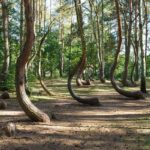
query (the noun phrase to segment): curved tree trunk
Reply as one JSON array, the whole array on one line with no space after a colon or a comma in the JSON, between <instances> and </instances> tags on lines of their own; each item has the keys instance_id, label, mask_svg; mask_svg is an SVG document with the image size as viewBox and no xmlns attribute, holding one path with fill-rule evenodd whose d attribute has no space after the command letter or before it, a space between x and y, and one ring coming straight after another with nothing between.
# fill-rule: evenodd
<instances>
[{"instance_id":1,"label":"curved tree trunk","mask_svg":"<svg viewBox=\"0 0 150 150\"><path fill-rule=\"evenodd\" d=\"M127 97L130 97L136 99L140 99L145 97L143 95L142 92L138 91L130 92L131 91L126 91L122 89L116 84L114 76L116 67L117 67L119 56L121 46L122 42L122 31L121 22L120 11L119 4L118 0L115 0L117 14L118 24L118 46L116 51L115 58L113 65L111 68L110 77L111 75L110 79L111 77L111 82L115 90L119 93Z\"/></svg>"},{"instance_id":2,"label":"curved tree trunk","mask_svg":"<svg viewBox=\"0 0 150 150\"><path fill-rule=\"evenodd\" d=\"M70 74L68 80L68 89L72 97L78 101L79 102L84 104L93 105L100 105L98 98L82 98L76 95L72 89L72 85L71 84L73 77L75 74L80 75L82 73L85 66L86 60L86 45L84 36L83 25L82 11L81 6L81 0L74 0L75 4L76 11L77 17L78 26L80 34L82 47L82 56L79 62L74 69Z\"/></svg>"},{"instance_id":3,"label":"curved tree trunk","mask_svg":"<svg viewBox=\"0 0 150 150\"><path fill-rule=\"evenodd\" d=\"M45 122L49 123L50 121L49 117L45 113L40 110L35 106L34 105L30 100L27 95L25 89L25 75L24 77L25 71L25 65L27 64L28 60L34 40L34 24L32 12L32 8L31 5L30 0L24 0L25 13L26 23L27 34L26 35L26 40L22 51L18 59L17 58L16 73L16 88L17 98L22 108L28 116L32 121L36 121Z\"/></svg>"},{"instance_id":4,"label":"curved tree trunk","mask_svg":"<svg viewBox=\"0 0 150 150\"><path fill-rule=\"evenodd\" d=\"M40 42L39 48L38 51L39 62L38 63L38 78L42 87L47 94L48 95L50 96L55 95L53 93L49 91L42 78L41 67L41 49L43 42L44 44L45 39L48 34L50 30L48 28L48 30L42 38Z\"/></svg>"},{"instance_id":5,"label":"curved tree trunk","mask_svg":"<svg viewBox=\"0 0 150 150\"><path fill-rule=\"evenodd\" d=\"M71 84L73 77L76 73L79 67L82 63L83 63L82 58L78 64L70 74L68 80L68 86L67 84L68 88L68 89L72 97L79 102L85 104L89 105L93 105L97 106L100 105L99 100L97 97L87 98L82 98L76 95L73 90L72 88L72 84Z\"/></svg>"},{"instance_id":6,"label":"curved tree trunk","mask_svg":"<svg viewBox=\"0 0 150 150\"><path fill-rule=\"evenodd\" d=\"M83 72L86 62L86 45L84 36L83 25L82 10L81 6L78 5L81 5L81 1L79 0L76 1L74 0L75 4L76 13L78 25L78 29L80 33L82 48L83 55L82 56L82 62L79 66L79 68L77 72L77 76L76 81L77 85L80 86L84 85L85 83L83 82L86 82L82 80L82 76Z\"/></svg>"},{"instance_id":7,"label":"curved tree trunk","mask_svg":"<svg viewBox=\"0 0 150 150\"><path fill-rule=\"evenodd\" d=\"M76 79L76 82L77 86L90 85L91 85L91 84L90 80L84 80L80 78L82 77L78 76Z\"/></svg>"},{"instance_id":8,"label":"curved tree trunk","mask_svg":"<svg viewBox=\"0 0 150 150\"><path fill-rule=\"evenodd\" d=\"M82 77L82 75L78 74L76 78L76 82L77 86L83 86Z\"/></svg>"}]
</instances>

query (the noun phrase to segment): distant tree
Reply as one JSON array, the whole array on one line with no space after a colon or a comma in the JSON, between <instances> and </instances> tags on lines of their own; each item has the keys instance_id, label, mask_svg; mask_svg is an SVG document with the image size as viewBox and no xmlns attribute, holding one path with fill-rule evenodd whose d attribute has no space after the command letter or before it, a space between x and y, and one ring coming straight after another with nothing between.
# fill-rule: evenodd
<instances>
[{"instance_id":1,"label":"distant tree","mask_svg":"<svg viewBox=\"0 0 150 150\"><path fill-rule=\"evenodd\" d=\"M3 31L4 47L4 54L3 63L2 70L0 76L1 83L5 84L6 82L9 71L10 61L10 55L9 40L9 23L8 8L8 1L6 0L2 0L1 3L2 7L2 11L3 27ZM4 84L3 86L5 86Z\"/></svg>"},{"instance_id":2,"label":"distant tree","mask_svg":"<svg viewBox=\"0 0 150 150\"><path fill-rule=\"evenodd\" d=\"M103 32L103 21L104 20L100 21L100 9L101 11L100 7L100 3L102 2L96 1L94 2L93 0L89 0L90 9L92 17L91 18L92 23L93 27L93 33L96 45L97 51L97 55L99 66L99 78L102 83L105 83L105 79L104 79L105 77L104 68L105 70L104 65L104 51L103 38L102 36L104 35ZM103 0L102 3L102 19L104 16L104 11ZM100 22L102 22L102 35L101 34L100 26ZM94 17L93 15L94 13Z\"/></svg>"},{"instance_id":3,"label":"distant tree","mask_svg":"<svg viewBox=\"0 0 150 150\"><path fill-rule=\"evenodd\" d=\"M64 40L64 33L65 35L64 30L64 21L63 14L64 10L60 10L59 23L59 35L60 49L60 71L59 69L60 73L60 77L62 77L64 72L64 45L65 47L64 43L65 45ZM60 0L60 7L64 6L63 5L63 0Z\"/></svg>"},{"instance_id":4,"label":"distant tree","mask_svg":"<svg viewBox=\"0 0 150 150\"><path fill-rule=\"evenodd\" d=\"M24 38L23 40L24 34L24 16L23 18L24 14L24 9L23 4L23 0L21 0L20 7L20 50L22 50L23 44Z\"/></svg>"},{"instance_id":5,"label":"distant tree","mask_svg":"<svg viewBox=\"0 0 150 150\"><path fill-rule=\"evenodd\" d=\"M129 67L128 69L129 65L130 55L131 44L132 26L133 21L132 17L133 19L132 13L133 15L133 7L132 9L133 5L132 0L129 0L129 23L127 27L126 23L126 19L125 22L126 37L126 41L125 45L126 43L125 56L125 62L123 76L122 81L123 85L128 86L132 84L130 82L129 84L128 77L128 73Z\"/></svg>"},{"instance_id":6,"label":"distant tree","mask_svg":"<svg viewBox=\"0 0 150 150\"><path fill-rule=\"evenodd\" d=\"M148 92L146 90L146 58L145 53L146 55L145 50L143 44L144 40L143 42L143 20L142 22L143 14L143 0L139 0L139 37L140 37L139 41L140 45L141 57L141 87L140 87L142 92L144 93Z\"/></svg>"}]
</instances>

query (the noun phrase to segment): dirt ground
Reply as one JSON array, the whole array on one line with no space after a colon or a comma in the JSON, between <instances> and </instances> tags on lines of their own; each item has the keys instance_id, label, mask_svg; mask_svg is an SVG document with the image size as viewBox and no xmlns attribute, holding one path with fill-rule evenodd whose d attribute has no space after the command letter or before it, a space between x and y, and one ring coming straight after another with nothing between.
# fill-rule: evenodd
<instances>
[{"instance_id":1,"label":"dirt ground","mask_svg":"<svg viewBox=\"0 0 150 150\"><path fill-rule=\"evenodd\" d=\"M74 100L70 97L66 87L66 80L56 80L48 83L49 88L51 88L55 94L55 95L51 97L47 97L38 84L32 90L32 97L30 98L37 107L41 109L49 115L53 113L54 119L52 119L50 124L31 122L21 109L15 97L15 93L11 93L11 99L5 100L8 104L8 108L4 111L0 111L0 150L82 150L150 150L150 99L148 98L144 100L135 100L126 98L118 94L112 89L110 84L108 83L105 85L95 82L92 86L88 87L77 88L76 91L78 93L82 93L82 96L89 95L93 95L98 96L102 106L96 107L91 107L80 104ZM1 129L7 122L15 122L17 129L17 134L13 137L7 137Z\"/></svg>"}]
</instances>

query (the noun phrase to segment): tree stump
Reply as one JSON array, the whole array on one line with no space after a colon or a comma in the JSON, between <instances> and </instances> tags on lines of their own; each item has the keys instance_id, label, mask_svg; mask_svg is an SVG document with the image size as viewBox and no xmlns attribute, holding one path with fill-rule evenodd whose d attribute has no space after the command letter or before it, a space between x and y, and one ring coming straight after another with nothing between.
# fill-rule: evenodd
<instances>
[{"instance_id":1,"label":"tree stump","mask_svg":"<svg viewBox=\"0 0 150 150\"><path fill-rule=\"evenodd\" d=\"M8 123L3 127L3 131L4 131L6 136L11 137L11 136L15 136L16 132L16 125L14 123L10 122Z\"/></svg>"}]
</instances>

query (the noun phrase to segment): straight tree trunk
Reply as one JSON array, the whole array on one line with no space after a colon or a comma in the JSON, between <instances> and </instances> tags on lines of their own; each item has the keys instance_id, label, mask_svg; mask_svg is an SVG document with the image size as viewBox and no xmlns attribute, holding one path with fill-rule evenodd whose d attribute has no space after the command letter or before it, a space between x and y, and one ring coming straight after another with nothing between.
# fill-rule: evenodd
<instances>
[{"instance_id":1,"label":"straight tree trunk","mask_svg":"<svg viewBox=\"0 0 150 150\"><path fill-rule=\"evenodd\" d=\"M60 38L59 37L60 45L60 77L63 77L64 69L64 20L62 11L60 11L60 16L59 20L60 18L59 22L60 26L59 29L60 27L59 31L60 30L59 32L60 36L59 34ZM60 0L60 6L62 6L62 0Z\"/></svg>"},{"instance_id":2,"label":"straight tree trunk","mask_svg":"<svg viewBox=\"0 0 150 150\"><path fill-rule=\"evenodd\" d=\"M44 0L44 32L46 28L46 7L47 3L46 5L46 0Z\"/></svg>"},{"instance_id":3,"label":"straight tree trunk","mask_svg":"<svg viewBox=\"0 0 150 150\"><path fill-rule=\"evenodd\" d=\"M97 54L98 61L99 65L99 78L102 83L105 83L105 79L104 66L104 52L103 47L101 47L102 42L103 44L103 38L101 42L101 39L100 23L100 12L98 6L96 6L95 7L94 2L93 0L89 0L89 2L91 13L92 13L94 9L95 15L94 20L92 16L91 19L93 27L93 34L96 42ZM102 12L102 19L103 17L103 10ZM103 29L103 23L102 25L102 31ZM103 3L102 5L102 10L103 8ZM103 30L102 33L103 35Z\"/></svg>"},{"instance_id":4,"label":"straight tree trunk","mask_svg":"<svg viewBox=\"0 0 150 150\"><path fill-rule=\"evenodd\" d=\"M129 7L130 11L129 12L130 16L128 17L130 17L129 22L128 32L128 36L127 47L125 53L125 63L124 68L123 77L122 81L123 85L128 86L130 86L130 84L128 80L128 72L129 62L130 54L131 40L132 25L132 0L129 0Z\"/></svg>"},{"instance_id":5,"label":"straight tree trunk","mask_svg":"<svg viewBox=\"0 0 150 150\"><path fill-rule=\"evenodd\" d=\"M71 12L70 25L70 33L69 46L69 67L68 76L70 76L71 72L71 58L72 48L72 44L73 36L72 38L73 28L73 9ZM72 0L71 6L73 6L73 2Z\"/></svg>"},{"instance_id":6,"label":"straight tree trunk","mask_svg":"<svg viewBox=\"0 0 150 150\"><path fill-rule=\"evenodd\" d=\"M24 31L23 28L24 30L23 24L24 26L24 21L23 17L24 15L23 4L23 0L21 0L20 7L20 50L22 50L23 46L23 39Z\"/></svg>"},{"instance_id":7,"label":"straight tree trunk","mask_svg":"<svg viewBox=\"0 0 150 150\"><path fill-rule=\"evenodd\" d=\"M147 92L146 87L146 62L145 51L143 45L143 24L142 20L143 12L143 0L139 0L139 34L140 38L139 41L140 39L140 44L141 58L141 85L140 87L142 92L145 93Z\"/></svg>"},{"instance_id":8,"label":"straight tree trunk","mask_svg":"<svg viewBox=\"0 0 150 150\"><path fill-rule=\"evenodd\" d=\"M135 45L136 55L135 57L136 59L135 74L135 81L138 81L139 79L139 47L138 32L138 0L135 0L136 4L135 2L135 28L134 26L135 30L134 33L135 31L134 35L135 34L134 38L135 36L135 42L134 40Z\"/></svg>"},{"instance_id":9,"label":"straight tree trunk","mask_svg":"<svg viewBox=\"0 0 150 150\"><path fill-rule=\"evenodd\" d=\"M145 60L147 56L148 44L148 30L149 32L148 27L148 11L147 7L148 7L147 5L147 1L143 0L144 4L145 12Z\"/></svg>"},{"instance_id":10,"label":"straight tree trunk","mask_svg":"<svg viewBox=\"0 0 150 150\"><path fill-rule=\"evenodd\" d=\"M0 78L1 82L5 84L5 82L6 82L9 71L10 60L10 56L9 41L9 28L8 13L8 1L6 0L2 0L1 5L2 3L2 12L3 26L3 30L4 46L4 60L3 64Z\"/></svg>"},{"instance_id":11,"label":"straight tree trunk","mask_svg":"<svg viewBox=\"0 0 150 150\"><path fill-rule=\"evenodd\" d=\"M104 1L102 0L101 4L102 2L101 6L102 4L102 22L101 20L102 24L101 27L102 25L102 30L101 34L102 32L101 38L102 36L102 39L101 42L102 40L101 45L101 56L102 54L101 58L102 56L101 60L102 59L100 67L100 81L103 83L105 83L105 69L104 54Z\"/></svg>"},{"instance_id":12,"label":"straight tree trunk","mask_svg":"<svg viewBox=\"0 0 150 150\"><path fill-rule=\"evenodd\" d=\"M99 23L100 25L99 17L101 16L97 13L99 12L96 13L96 18L97 32L98 47L97 53L99 64L99 77L101 82L104 83L105 83L104 74L104 69L103 58L101 46L101 41L100 28Z\"/></svg>"},{"instance_id":13,"label":"straight tree trunk","mask_svg":"<svg viewBox=\"0 0 150 150\"><path fill-rule=\"evenodd\" d=\"M133 86L136 86L134 73L135 71L137 60L137 53L136 48L133 41L132 40L132 45L134 53L134 61L133 66L131 72L131 82Z\"/></svg>"}]
</instances>

